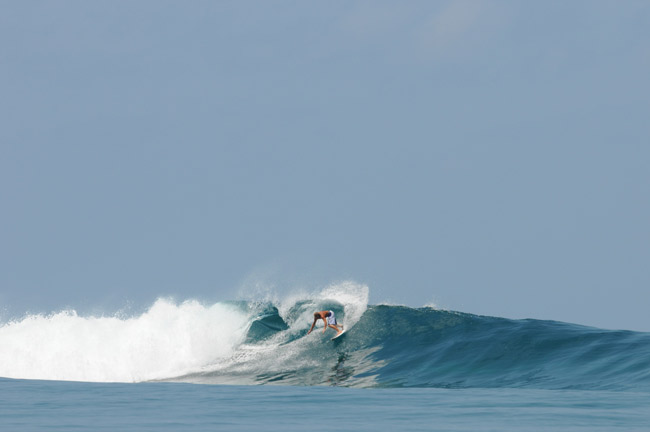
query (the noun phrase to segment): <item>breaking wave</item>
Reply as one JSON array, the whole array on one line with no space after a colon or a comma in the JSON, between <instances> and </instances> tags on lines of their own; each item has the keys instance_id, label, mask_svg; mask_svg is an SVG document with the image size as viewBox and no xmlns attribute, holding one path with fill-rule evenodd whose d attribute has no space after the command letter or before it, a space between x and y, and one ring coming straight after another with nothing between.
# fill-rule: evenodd
<instances>
[{"instance_id":1,"label":"breaking wave","mask_svg":"<svg viewBox=\"0 0 650 432\"><path fill-rule=\"evenodd\" d=\"M178 304L168 299L159 299L143 314L132 317L82 317L71 310L49 315L32 315L0 325L0 376L10 378L110 382L171 381L218 384L333 385L355 387L397 387L590 389L650 391L650 333L605 330L552 321L503 319L435 309L380 305L368 306L368 287L350 282L331 286L316 294L289 298L279 301L234 301L205 305L193 300ZM346 328L346 335L333 341L333 330L322 333L322 323L308 336L314 310L334 310L338 319Z\"/></svg>"}]
</instances>

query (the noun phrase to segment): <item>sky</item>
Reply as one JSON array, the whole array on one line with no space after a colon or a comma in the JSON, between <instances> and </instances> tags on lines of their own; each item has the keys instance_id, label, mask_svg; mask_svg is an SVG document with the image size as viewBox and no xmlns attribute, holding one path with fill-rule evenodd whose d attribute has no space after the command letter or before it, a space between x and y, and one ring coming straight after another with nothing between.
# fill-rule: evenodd
<instances>
[{"instance_id":1,"label":"sky","mask_svg":"<svg viewBox=\"0 0 650 432\"><path fill-rule=\"evenodd\" d=\"M605 328L650 331L650 3L646 1L327 1L139 1L1 1L0 28L0 317L73 308L82 311L113 311L128 305L147 305L160 296L208 301L230 300L259 287L286 292L350 280L370 286L370 304L428 305L482 315L557 320Z\"/></svg>"}]
</instances>

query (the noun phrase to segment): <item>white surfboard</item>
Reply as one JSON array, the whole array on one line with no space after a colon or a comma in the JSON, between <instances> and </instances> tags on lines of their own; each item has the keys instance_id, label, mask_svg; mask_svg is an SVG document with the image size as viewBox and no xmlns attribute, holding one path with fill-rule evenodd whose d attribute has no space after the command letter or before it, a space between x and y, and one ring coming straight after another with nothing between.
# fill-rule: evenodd
<instances>
[{"instance_id":1,"label":"white surfboard","mask_svg":"<svg viewBox=\"0 0 650 432\"><path fill-rule=\"evenodd\" d=\"M333 340L334 340L338 338L343 335L346 331L347 330L342 330L341 333L338 334L332 338L330 339Z\"/></svg>"}]
</instances>

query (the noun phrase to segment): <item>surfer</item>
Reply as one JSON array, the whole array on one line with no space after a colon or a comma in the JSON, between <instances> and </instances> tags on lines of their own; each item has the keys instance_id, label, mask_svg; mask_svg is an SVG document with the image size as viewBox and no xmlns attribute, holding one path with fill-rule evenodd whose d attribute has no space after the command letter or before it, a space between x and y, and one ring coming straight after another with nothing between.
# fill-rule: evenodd
<instances>
[{"instance_id":1,"label":"surfer","mask_svg":"<svg viewBox=\"0 0 650 432\"><path fill-rule=\"evenodd\" d=\"M324 334L328 327L333 329L337 331L337 336L342 333L342 327L337 324L334 312L330 310L331 311L322 311L314 313L314 320L308 333L309 335L319 319L323 320L325 326L323 332Z\"/></svg>"}]
</instances>

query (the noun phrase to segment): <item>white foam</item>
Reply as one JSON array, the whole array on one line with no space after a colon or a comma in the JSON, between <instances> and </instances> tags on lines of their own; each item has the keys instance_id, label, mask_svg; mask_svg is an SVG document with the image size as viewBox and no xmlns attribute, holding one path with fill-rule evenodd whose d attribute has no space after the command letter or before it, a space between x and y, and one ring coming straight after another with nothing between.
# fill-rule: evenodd
<instances>
[{"instance_id":1,"label":"white foam","mask_svg":"<svg viewBox=\"0 0 650 432\"><path fill-rule=\"evenodd\" d=\"M0 376L14 378L108 382L131 382L158 379L180 375L196 369L216 359L229 356L244 339L249 322L247 314L230 305L219 303L207 307L193 300L178 304L166 299L159 299L146 313L133 318L123 319L116 317L83 317L72 311L66 311L47 316L43 315L30 315L21 320L1 325L0 331Z\"/></svg>"}]
</instances>

